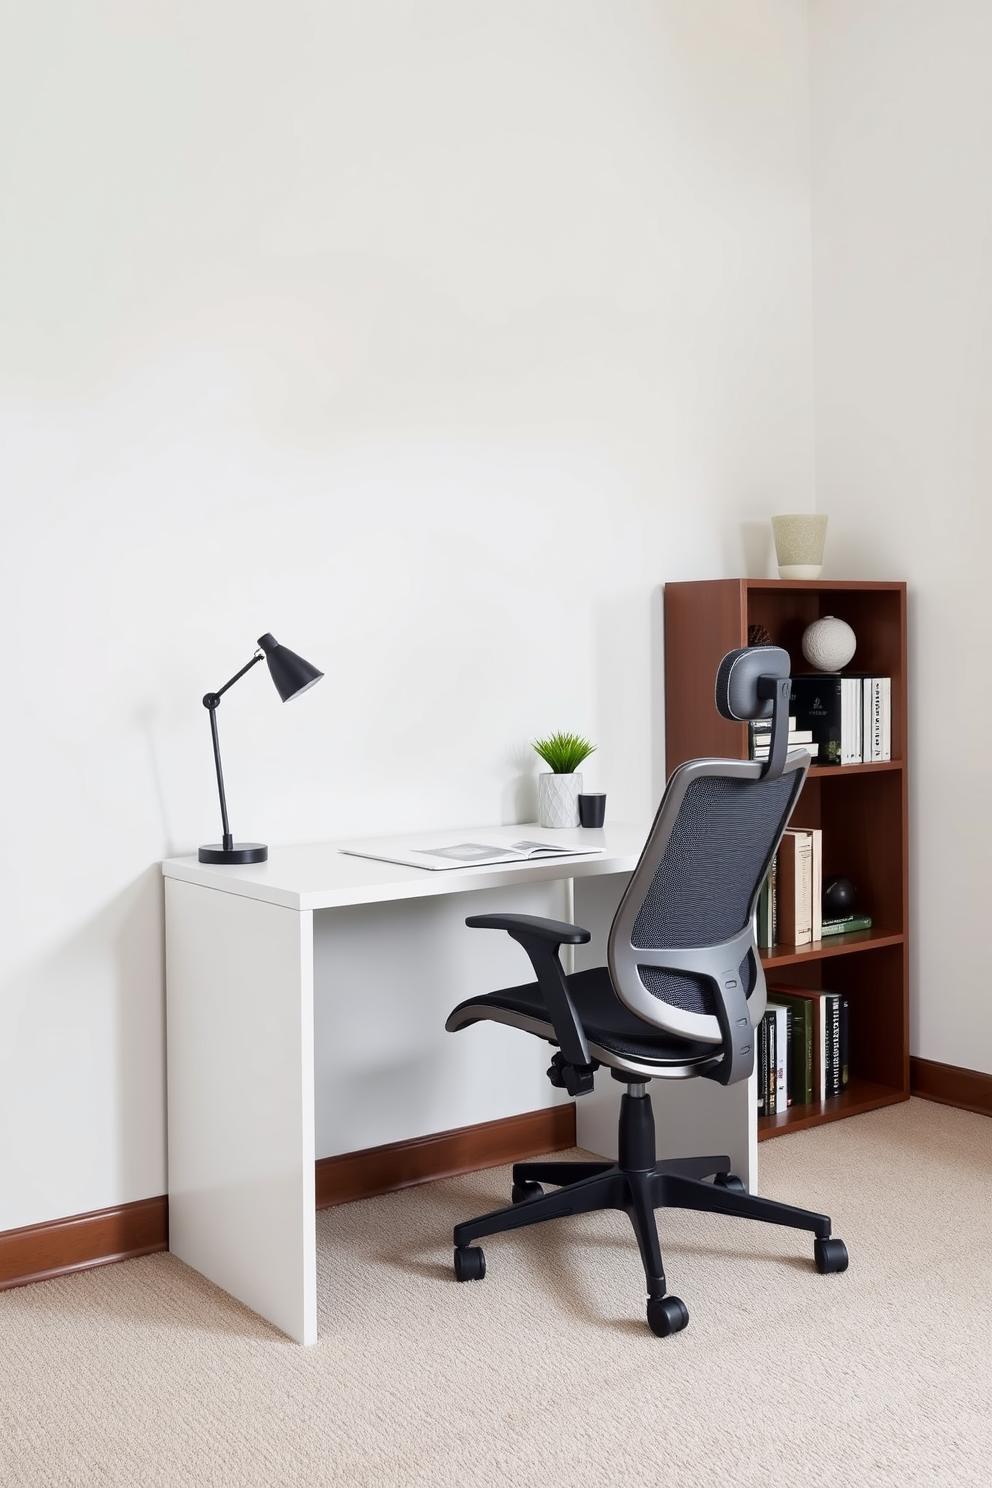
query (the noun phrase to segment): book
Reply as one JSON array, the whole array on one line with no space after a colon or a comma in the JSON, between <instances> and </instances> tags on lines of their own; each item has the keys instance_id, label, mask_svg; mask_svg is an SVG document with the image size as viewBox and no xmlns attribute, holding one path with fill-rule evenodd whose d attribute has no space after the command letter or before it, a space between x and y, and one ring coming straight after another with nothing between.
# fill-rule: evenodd
<instances>
[{"instance_id":1,"label":"book","mask_svg":"<svg viewBox=\"0 0 992 1488\"><path fill-rule=\"evenodd\" d=\"M776 923L776 888L777 854L773 860L759 893L756 908L755 940L759 950L770 950L775 946Z\"/></svg>"},{"instance_id":2,"label":"book","mask_svg":"<svg viewBox=\"0 0 992 1488\"><path fill-rule=\"evenodd\" d=\"M767 1115L768 1099L768 1025L764 1014L756 1030L755 1051L756 1094L757 1112L759 1116Z\"/></svg>"},{"instance_id":3,"label":"book","mask_svg":"<svg viewBox=\"0 0 992 1488\"><path fill-rule=\"evenodd\" d=\"M763 1020L766 1026L766 1051L764 1076L766 1088L765 1112L769 1115L777 1115L777 1049L776 1042L777 1026L774 1011L766 1009Z\"/></svg>"},{"instance_id":4,"label":"book","mask_svg":"<svg viewBox=\"0 0 992 1488\"><path fill-rule=\"evenodd\" d=\"M775 1051L776 1085L775 1114L785 1114L790 1103L788 1075L788 1035L790 1011L786 1005L779 1003L769 1005L775 1021Z\"/></svg>"},{"instance_id":5,"label":"book","mask_svg":"<svg viewBox=\"0 0 992 1488\"><path fill-rule=\"evenodd\" d=\"M814 1007L810 997L780 989L769 989L769 1006L783 1005L789 1010L788 1058L789 1102L794 1105L810 1104L814 1098L813 1054L814 1048Z\"/></svg>"},{"instance_id":6,"label":"book","mask_svg":"<svg viewBox=\"0 0 992 1488\"><path fill-rule=\"evenodd\" d=\"M840 1005L840 1087L842 1091L848 1087L850 1079L850 1072L849 1061L850 1057L849 1044L849 999L842 995Z\"/></svg>"},{"instance_id":7,"label":"book","mask_svg":"<svg viewBox=\"0 0 992 1488\"><path fill-rule=\"evenodd\" d=\"M812 836L808 830L788 828L783 835L778 852L778 867L776 883L777 915L776 942L787 945L808 944L812 938Z\"/></svg>"},{"instance_id":8,"label":"book","mask_svg":"<svg viewBox=\"0 0 992 1488\"><path fill-rule=\"evenodd\" d=\"M870 915L852 914L838 918L823 919L819 938L825 938L832 935L848 933L872 928L872 919Z\"/></svg>"},{"instance_id":9,"label":"book","mask_svg":"<svg viewBox=\"0 0 992 1488\"><path fill-rule=\"evenodd\" d=\"M583 857L602 853L601 847L537 840L519 839L505 843L468 841L445 843L414 848L398 841L364 842L340 846L339 852L425 869L439 870L527 861L544 858Z\"/></svg>"},{"instance_id":10,"label":"book","mask_svg":"<svg viewBox=\"0 0 992 1488\"><path fill-rule=\"evenodd\" d=\"M769 756L771 744L771 719L752 722L749 727L749 759L765 759ZM808 747L810 753L815 755L816 749L812 729L797 729L795 719L789 718L788 748Z\"/></svg>"},{"instance_id":11,"label":"book","mask_svg":"<svg viewBox=\"0 0 992 1488\"><path fill-rule=\"evenodd\" d=\"M811 938L814 942L822 938L822 905L823 883L822 856L822 829L818 828L809 829L812 841L811 890Z\"/></svg>"},{"instance_id":12,"label":"book","mask_svg":"<svg viewBox=\"0 0 992 1488\"><path fill-rule=\"evenodd\" d=\"M803 749L815 760L818 747L815 743L806 741L794 742L790 740L787 747L789 751L796 749ZM768 759L770 755L770 748L766 746L756 746L752 753L751 758L759 761Z\"/></svg>"},{"instance_id":13,"label":"book","mask_svg":"<svg viewBox=\"0 0 992 1488\"><path fill-rule=\"evenodd\" d=\"M772 877L776 864L772 862L772 867L768 870L759 890L754 921L754 942L761 951L770 951L775 943L775 930L772 923L772 896L773 892Z\"/></svg>"},{"instance_id":14,"label":"book","mask_svg":"<svg viewBox=\"0 0 992 1488\"><path fill-rule=\"evenodd\" d=\"M772 718L770 717L754 720L750 726L753 734L758 734L764 732L770 734L772 727ZM791 732L797 728L797 718L791 714L788 719L788 727Z\"/></svg>"},{"instance_id":15,"label":"book","mask_svg":"<svg viewBox=\"0 0 992 1488\"><path fill-rule=\"evenodd\" d=\"M811 731L817 748L815 763L827 765L862 762L862 678L858 675L843 675L839 673L797 674L792 679L790 706L795 712L798 728Z\"/></svg>"},{"instance_id":16,"label":"book","mask_svg":"<svg viewBox=\"0 0 992 1488\"><path fill-rule=\"evenodd\" d=\"M823 1084L824 1098L832 1098L840 1094L842 1089L841 1074L841 994L833 992L823 992L824 1023L824 1053Z\"/></svg>"},{"instance_id":17,"label":"book","mask_svg":"<svg viewBox=\"0 0 992 1488\"><path fill-rule=\"evenodd\" d=\"M816 1102L824 1099L827 1085L828 1041L828 1021L826 1004L827 993L821 990L813 990L789 984L769 986L769 998L778 1001L802 999L808 1003L810 1028L809 1032L811 1101Z\"/></svg>"},{"instance_id":18,"label":"book","mask_svg":"<svg viewBox=\"0 0 992 1488\"><path fill-rule=\"evenodd\" d=\"M863 678L853 675L842 675L841 680L841 765L861 763L863 759Z\"/></svg>"},{"instance_id":19,"label":"book","mask_svg":"<svg viewBox=\"0 0 992 1488\"><path fill-rule=\"evenodd\" d=\"M865 759L873 761L888 761L891 757L891 677L872 677L865 679L864 690L865 694L864 713L866 724L866 734Z\"/></svg>"},{"instance_id":20,"label":"book","mask_svg":"<svg viewBox=\"0 0 992 1488\"><path fill-rule=\"evenodd\" d=\"M757 725L752 725L753 730L752 739L755 747L769 750L771 737L771 729L759 729ZM788 732L788 739L790 744L796 744L813 742L812 730L790 728Z\"/></svg>"}]
</instances>

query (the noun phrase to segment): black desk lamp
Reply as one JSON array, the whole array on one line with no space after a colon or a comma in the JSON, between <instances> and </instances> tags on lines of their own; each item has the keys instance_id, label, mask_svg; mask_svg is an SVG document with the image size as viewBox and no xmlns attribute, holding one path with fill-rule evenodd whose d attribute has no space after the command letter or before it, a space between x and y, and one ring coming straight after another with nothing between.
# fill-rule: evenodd
<instances>
[{"instance_id":1,"label":"black desk lamp","mask_svg":"<svg viewBox=\"0 0 992 1488\"><path fill-rule=\"evenodd\" d=\"M198 859L201 863L242 864L265 862L268 856L268 846L258 843L235 844L229 828L216 715L221 698L228 689L264 657L273 681L284 702L300 695L314 685L324 675L302 658L277 642L271 634L267 633L257 641L259 649L248 663L216 692L206 694L202 701L209 712L222 822L222 842L199 847Z\"/></svg>"}]
</instances>

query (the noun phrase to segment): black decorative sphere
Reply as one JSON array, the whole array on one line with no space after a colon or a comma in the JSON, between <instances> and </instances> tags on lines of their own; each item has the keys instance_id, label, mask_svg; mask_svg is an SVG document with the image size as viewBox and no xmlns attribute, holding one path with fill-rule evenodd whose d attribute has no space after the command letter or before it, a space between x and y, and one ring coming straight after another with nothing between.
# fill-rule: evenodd
<instances>
[{"instance_id":1,"label":"black decorative sphere","mask_svg":"<svg viewBox=\"0 0 992 1488\"><path fill-rule=\"evenodd\" d=\"M825 915L834 917L849 913L853 910L856 896L856 888L847 877L833 876L827 880L823 888L822 901L823 911Z\"/></svg>"}]
</instances>

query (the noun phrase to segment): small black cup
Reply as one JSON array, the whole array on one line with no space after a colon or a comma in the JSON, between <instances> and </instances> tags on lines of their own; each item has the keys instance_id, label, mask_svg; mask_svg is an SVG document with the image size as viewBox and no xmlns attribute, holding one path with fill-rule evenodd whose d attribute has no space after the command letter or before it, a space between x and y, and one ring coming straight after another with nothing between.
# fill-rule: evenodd
<instances>
[{"instance_id":1,"label":"small black cup","mask_svg":"<svg viewBox=\"0 0 992 1488\"><path fill-rule=\"evenodd\" d=\"M580 825L587 828L600 828L604 825L605 815L606 797L605 793L578 794L578 802Z\"/></svg>"}]
</instances>

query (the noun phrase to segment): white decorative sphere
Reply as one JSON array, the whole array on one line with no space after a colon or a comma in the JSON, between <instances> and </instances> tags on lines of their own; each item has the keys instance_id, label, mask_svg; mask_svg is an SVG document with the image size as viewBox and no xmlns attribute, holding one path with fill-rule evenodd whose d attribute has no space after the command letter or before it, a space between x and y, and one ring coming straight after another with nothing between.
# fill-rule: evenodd
<instances>
[{"instance_id":1,"label":"white decorative sphere","mask_svg":"<svg viewBox=\"0 0 992 1488\"><path fill-rule=\"evenodd\" d=\"M831 616L826 616L809 625L802 635L802 649L805 659L815 668L828 672L839 672L853 657L856 647L856 636L851 626L841 619Z\"/></svg>"}]
</instances>

